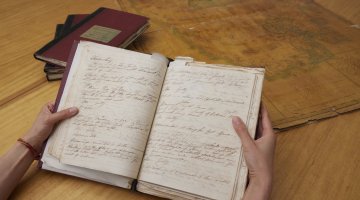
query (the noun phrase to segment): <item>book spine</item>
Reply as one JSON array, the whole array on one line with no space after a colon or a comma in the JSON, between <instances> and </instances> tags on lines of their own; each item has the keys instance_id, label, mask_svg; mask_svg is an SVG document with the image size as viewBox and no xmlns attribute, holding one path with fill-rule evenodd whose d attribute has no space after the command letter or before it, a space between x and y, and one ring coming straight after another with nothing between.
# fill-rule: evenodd
<instances>
[{"instance_id":1,"label":"book spine","mask_svg":"<svg viewBox=\"0 0 360 200\"><path fill-rule=\"evenodd\" d=\"M64 27L61 33L61 35L65 35L68 31L70 31L73 24L73 22L75 15L69 15L66 19L65 24L64 22Z\"/></svg>"},{"instance_id":2,"label":"book spine","mask_svg":"<svg viewBox=\"0 0 360 200\"><path fill-rule=\"evenodd\" d=\"M55 39L61 36L62 34L62 32L65 27L65 25L63 24L57 24L55 34L54 40Z\"/></svg>"},{"instance_id":3,"label":"book spine","mask_svg":"<svg viewBox=\"0 0 360 200\"><path fill-rule=\"evenodd\" d=\"M72 63L74 57L79 41L74 41L71 49L69 57L67 61L67 65L65 69L65 70L61 83L60 88L59 88L55 103L54 112L57 112L58 108L61 98L63 92L68 76Z\"/></svg>"}]
</instances>

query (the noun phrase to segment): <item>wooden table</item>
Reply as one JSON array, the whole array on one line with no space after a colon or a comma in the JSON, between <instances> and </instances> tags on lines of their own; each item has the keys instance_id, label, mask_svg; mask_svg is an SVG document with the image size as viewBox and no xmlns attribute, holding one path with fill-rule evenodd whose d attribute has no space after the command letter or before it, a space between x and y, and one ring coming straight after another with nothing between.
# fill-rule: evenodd
<instances>
[{"instance_id":1,"label":"wooden table","mask_svg":"<svg viewBox=\"0 0 360 200\"><path fill-rule=\"evenodd\" d=\"M49 101L54 100L60 82L47 82L42 71L43 63L35 60L32 55L36 50L52 38L56 23L62 23L68 14L81 13L89 13L101 6L118 9L125 9L116 1L105 0L101 2L93 0L69 1L35 1L25 0L13 1L7 0L2 2L0 9L0 138L0 154L4 153L15 143L16 139L29 129L42 105ZM275 159L274 180L272 199L360 199L360 112L353 111L333 118L319 121L278 133ZM158 199L155 197L134 192L94 182L37 169L34 163L10 198L15 199ZM142 51L141 46L134 45L130 48ZM157 31L157 25L150 31ZM202 54L205 60L207 55Z\"/></svg>"}]
</instances>

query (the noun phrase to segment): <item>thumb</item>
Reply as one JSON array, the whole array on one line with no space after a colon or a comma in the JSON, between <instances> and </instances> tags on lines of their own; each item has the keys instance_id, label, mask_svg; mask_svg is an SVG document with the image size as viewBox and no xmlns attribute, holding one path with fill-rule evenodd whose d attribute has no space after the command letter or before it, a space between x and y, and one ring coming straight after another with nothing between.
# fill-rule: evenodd
<instances>
[{"instance_id":1,"label":"thumb","mask_svg":"<svg viewBox=\"0 0 360 200\"><path fill-rule=\"evenodd\" d=\"M79 112L78 108L74 107L70 107L72 108L65 109L61 111L51 114L49 118L50 123L54 124L62 120L67 119L74 116Z\"/></svg>"},{"instance_id":2,"label":"thumb","mask_svg":"<svg viewBox=\"0 0 360 200\"><path fill-rule=\"evenodd\" d=\"M235 115L232 119L232 121L233 127L240 138L241 142L242 142L243 148L248 150L254 148L255 146L255 144L248 131L246 126L240 118L236 116Z\"/></svg>"}]
</instances>

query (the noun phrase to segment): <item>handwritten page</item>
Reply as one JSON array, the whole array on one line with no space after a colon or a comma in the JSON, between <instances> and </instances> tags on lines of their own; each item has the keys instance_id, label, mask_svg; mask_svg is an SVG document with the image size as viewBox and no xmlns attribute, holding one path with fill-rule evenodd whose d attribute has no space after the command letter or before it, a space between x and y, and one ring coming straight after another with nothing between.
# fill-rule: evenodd
<instances>
[{"instance_id":1,"label":"handwritten page","mask_svg":"<svg viewBox=\"0 0 360 200\"><path fill-rule=\"evenodd\" d=\"M138 173L159 97L167 66L166 62L148 55L88 42L80 42L77 49L59 107L61 109L72 106L77 106L81 112L75 117L60 124L53 136L53 146L50 150L52 155L59 158L61 163L117 174L133 178L137 178Z\"/></svg>"},{"instance_id":2,"label":"handwritten page","mask_svg":"<svg viewBox=\"0 0 360 200\"><path fill-rule=\"evenodd\" d=\"M264 70L260 69L222 69L204 64L179 64L175 61L168 69L146 150L139 178L140 182L154 184L171 189L212 199L233 199L238 188L237 184L242 163L241 142L232 127L231 116L239 116L243 119L254 134L261 95L261 90Z\"/></svg>"}]
</instances>

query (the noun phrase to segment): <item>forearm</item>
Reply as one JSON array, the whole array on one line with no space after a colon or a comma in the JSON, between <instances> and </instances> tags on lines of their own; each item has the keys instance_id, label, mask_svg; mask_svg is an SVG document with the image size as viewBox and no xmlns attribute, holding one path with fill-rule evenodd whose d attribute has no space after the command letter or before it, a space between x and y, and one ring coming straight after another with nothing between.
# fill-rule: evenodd
<instances>
[{"instance_id":1,"label":"forearm","mask_svg":"<svg viewBox=\"0 0 360 200\"><path fill-rule=\"evenodd\" d=\"M29 149L22 144L18 142L13 145L11 149L4 155L0 159L0 199L7 199L8 197L21 179L33 161L35 156L29 151Z\"/></svg>"},{"instance_id":2,"label":"forearm","mask_svg":"<svg viewBox=\"0 0 360 200\"><path fill-rule=\"evenodd\" d=\"M0 158L0 200L9 198L8 197L21 179L33 161L35 157L38 157L38 153L40 152L42 144L52 131L55 124L65 119L67 119L77 114L80 111L74 107L57 112L53 114L54 107L54 103L48 103L43 107L38 116L32 127L22 138L24 143L17 142L5 155Z\"/></svg>"}]
</instances>

